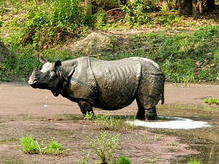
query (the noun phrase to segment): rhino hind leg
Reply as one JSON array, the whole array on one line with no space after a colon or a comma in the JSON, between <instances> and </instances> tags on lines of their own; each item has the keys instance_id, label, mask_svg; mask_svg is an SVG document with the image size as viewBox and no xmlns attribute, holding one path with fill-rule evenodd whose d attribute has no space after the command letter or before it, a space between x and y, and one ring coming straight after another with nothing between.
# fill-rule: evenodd
<instances>
[{"instance_id":1,"label":"rhino hind leg","mask_svg":"<svg viewBox=\"0 0 219 164\"><path fill-rule=\"evenodd\" d=\"M146 115L147 119L150 120L156 120L157 118L156 106L153 107L149 109L147 114Z\"/></svg>"},{"instance_id":2,"label":"rhino hind leg","mask_svg":"<svg viewBox=\"0 0 219 164\"><path fill-rule=\"evenodd\" d=\"M78 104L83 115L86 115L88 113L92 113L94 116L93 107L89 102L85 101L79 101Z\"/></svg>"},{"instance_id":3,"label":"rhino hind leg","mask_svg":"<svg viewBox=\"0 0 219 164\"><path fill-rule=\"evenodd\" d=\"M136 119L143 120L145 120L145 110L143 106L140 101L140 100L137 99L138 110L136 115Z\"/></svg>"},{"instance_id":4,"label":"rhino hind leg","mask_svg":"<svg viewBox=\"0 0 219 164\"><path fill-rule=\"evenodd\" d=\"M147 119L150 120L156 120L157 118L156 106L153 103L153 105L147 102L153 102L150 97L146 95L147 96L139 97L139 95L136 99L138 107L138 111L136 117L136 118L141 120L145 120L145 110L147 111L146 116Z\"/></svg>"}]
</instances>

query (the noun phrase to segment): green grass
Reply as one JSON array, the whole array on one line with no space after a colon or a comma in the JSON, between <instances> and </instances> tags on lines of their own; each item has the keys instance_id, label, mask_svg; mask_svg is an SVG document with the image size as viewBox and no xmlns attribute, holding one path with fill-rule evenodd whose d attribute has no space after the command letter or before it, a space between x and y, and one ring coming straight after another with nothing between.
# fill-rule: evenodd
<instances>
[{"instance_id":1,"label":"green grass","mask_svg":"<svg viewBox=\"0 0 219 164\"><path fill-rule=\"evenodd\" d=\"M20 140L20 146L24 153L29 154L55 154L55 155L63 153L63 149L61 144L55 141L50 141L47 146L43 148L41 144L35 139L32 137L28 136L26 137L22 137Z\"/></svg>"},{"instance_id":2,"label":"green grass","mask_svg":"<svg viewBox=\"0 0 219 164\"><path fill-rule=\"evenodd\" d=\"M43 152L46 154L61 154L63 151L62 145L59 143L55 141L50 141L48 145L44 148Z\"/></svg>"},{"instance_id":3,"label":"green grass","mask_svg":"<svg viewBox=\"0 0 219 164\"><path fill-rule=\"evenodd\" d=\"M7 138L9 139L0 140L0 143L7 143L16 142L20 140L16 138L15 138Z\"/></svg>"},{"instance_id":4,"label":"green grass","mask_svg":"<svg viewBox=\"0 0 219 164\"><path fill-rule=\"evenodd\" d=\"M32 154L38 154L42 152L42 150L41 146L38 142L37 140L36 140L32 137L22 137L20 140L21 145L21 149L25 152L23 153Z\"/></svg>"},{"instance_id":5,"label":"green grass","mask_svg":"<svg viewBox=\"0 0 219 164\"><path fill-rule=\"evenodd\" d=\"M192 159L188 161L187 164L201 164L202 162L198 160L194 159Z\"/></svg>"},{"instance_id":6,"label":"green grass","mask_svg":"<svg viewBox=\"0 0 219 164\"><path fill-rule=\"evenodd\" d=\"M219 99L211 97L207 98L206 99L205 97L204 102L210 105L214 104L219 105Z\"/></svg>"},{"instance_id":7,"label":"green grass","mask_svg":"<svg viewBox=\"0 0 219 164\"><path fill-rule=\"evenodd\" d=\"M0 14L0 31L4 42L14 54L4 59L0 64L0 81L27 81L28 77L35 66L39 68L40 64L36 59L36 53L40 52L51 61L59 59L63 60L70 59L86 55L82 53L73 54L70 50L65 50L60 47L68 41L72 42L90 32L94 28L105 28L110 25L106 23L106 16L103 9L99 9L92 15L86 15L83 8L80 4L80 0L35 1L35 0L26 1L20 5L21 0L7 0L1 1ZM157 5L159 1L153 1L153 3L144 2L140 0L135 0L132 5L128 4L124 9L126 12L126 19L118 21L123 25L122 29L129 28L125 23L131 24L132 26L136 26L148 24L149 26L155 24L164 25L165 29L155 32L148 32L135 35L125 38L124 42L129 44L123 44L121 40L115 41L111 47L100 54L90 54L96 56L101 59L112 60L124 58L132 56L139 56L152 59L160 65L168 80L168 81L181 83L198 82L210 82L208 81L218 82L219 76L219 47L218 41L219 35L219 27L212 25L197 27L197 25L191 25L191 28L182 29L180 23L183 18L178 16L174 11L168 11L167 4L160 4L162 10L154 15L154 19L151 20L152 9ZM110 1L97 1L101 4L109 6L112 3L117 3ZM179 28L171 29L169 28L176 24L179 25ZM118 24L112 22L112 26L117 26Z\"/></svg>"},{"instance_id":8,"label":"green grass","mask_svg":"<svg viewBox=\"0 0 219 164\"><path fill-rule=\"evenodd\" d=\"M92 120L99 126L100 130L104 130L117 131L127 130L131 129L132 130L136 128L135 126L132 126L126 123L127 120L132 120L136 117L130 116L125 117L121 116L111 116L106 114L104 115L98 115L86 114L84 118L86 120Z\"/></svg>"},{"instance_id":9,"label":"green grass","mask_svg":"<svg viewBox=\"0 0 219 164\"><path fill-rule=\"evenodd\" d=\"M216 82L218 81L219 67L217 63L219 63L219 56L218 41L219 27L213 26L207 26L201 28L194 32L182 32L178 34L168 35L164 32L154 32L135 35L127 39L129 43L128 47L119 42L115 42L115 45L107 52L101 54L98 58L108 60L114 60L133 56L137 56L149 58L155 61L160 65L168 80L168 81L180 83L199 82L206 82L211 81ZM11 45L10 49L15 55L10 56L0 63L0 81L27 81L28 77L31 73L34 67L39 67L40 64L36 57L36 51L33 46L23 47L22 46ZM43 51L43 55L50 61L54 61L58 59L65 60L79 57L87 54L73 54L68 50L51 48ZM147 50L143 49L147 46Z\"/></svg>"},{"instance_id":10,"label":"green grass","mask_svg":"<svg viewBox=\"0 0 219 164\"><path fill-rule=\"evenodd\" d=\"M121 157L117 159L112 163L115 164L131 164L131 161L128 157L122 156Z\"/></svg>"}]
</instances>

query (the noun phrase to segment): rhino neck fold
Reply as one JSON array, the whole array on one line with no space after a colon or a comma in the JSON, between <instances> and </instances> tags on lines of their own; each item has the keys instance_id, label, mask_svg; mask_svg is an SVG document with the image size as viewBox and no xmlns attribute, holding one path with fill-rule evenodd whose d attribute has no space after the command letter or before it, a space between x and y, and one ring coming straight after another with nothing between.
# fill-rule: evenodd
<instances>
[{"instance_id":1,"label":"rhino neck fold","mask_svg":"<svg viewBox=\"0 0 219 164\"><path fill-rule=\"evenodd\" d=\"M57 88L51 89L51 93L52 92L54 96L57 96L63 92L63 90L69 82L69 80L74 72L74 68L71 72L67 72L64 68L61 68L57 70L56 73L58 77L59 81L59 82L56 87Z\"/></svg>"}]
</instances>

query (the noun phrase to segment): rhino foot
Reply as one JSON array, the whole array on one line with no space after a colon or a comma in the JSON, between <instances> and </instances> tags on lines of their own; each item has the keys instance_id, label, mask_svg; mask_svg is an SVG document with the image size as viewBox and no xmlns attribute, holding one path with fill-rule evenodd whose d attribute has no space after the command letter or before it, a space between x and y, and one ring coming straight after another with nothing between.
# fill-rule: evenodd
<instances>
[{"instance_id":1,"label":"rhino foot","mask_svg":"<svg viewBox=\"0 0 219 164\"><path fill-rule=\"evenodd\" d=\"M156 120L157 118L156 107L152 107L152 109L151 107L146 115L147 119L150 120Z\"/></svg>"},{"instance_id":2,"label":"rhino foot","mask_svg":"<svg viewBox=\"0 0 219 164\"><path fill-rule=\"evenodd\" d=\"M78 104L80 108L82 113L84 116L89 114L90 115L94 115L94 114L91 103L90 103L86 101L79 101Z\"/></svg>"},{"instance_id":3,"label":"rhino foot","mask_svg":"<svg viewBox=\"0 0 219 164\"><path fill-rule=\"evenodd\" d=\"M145 111L143 110L138 110L136 117L136 119L141 120L145 120Z\"/></svg>"},{"instance_id":4,"label":"rhino foot","mask_svg":"<svg viewBox=\"0 0 219 164\"><path fill-rule=\"evenodd\" d=\"M151 113L149 113L146 115L148 120L156 120L157 118L157 114Z\"/></svg>"}]
</instances>

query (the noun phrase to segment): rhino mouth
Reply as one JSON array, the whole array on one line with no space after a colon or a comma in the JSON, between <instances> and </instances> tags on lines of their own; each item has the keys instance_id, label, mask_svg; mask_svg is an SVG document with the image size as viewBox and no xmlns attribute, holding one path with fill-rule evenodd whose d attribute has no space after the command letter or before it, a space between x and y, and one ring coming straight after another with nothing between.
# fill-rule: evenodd
<instances>
[{"instance_id":1,"label":"rhino mouth","mask_svg":"<svg viewBox=\"0 0 219 164\"><path fill-rule=\"evenodd\" d=\"M55 97L56 95L56 97L60 94L58 90L53 90L52 88L51 92L52 92Z\"/></svg>"},{"instance_id":2,"label":"rhino mouth","mask_svg":"<svg viewBox=\"0 0 219 164\"><path fill-rule=\"evenodd\" d=\"M32 88L38 88L40 86L36 83L38 82L34 82L30 84L31 83L29 83Z\"/></svg>"},{"instance_id":3,"label":"rhino mouth","mask_svg":"<svg viewBox=\"0 0 219 164\"><path fill-rule=\"evenodd\" d=\"M31 76L28 82L29 85L34 88L38 88L39 86L39 84L35 78L34 80Z\"/></svg>"},{"instance_id":4,"label":"rhino mouth","mask_svg":"<svg viewBox=\"0 0 219 164\"><path fill-rule=\"evenodd\" d=\"M49 89L48 88L47 84L42 84L36 81L36 80L31 83L28 84L33 88L45 89Z\"/></svg>"}]
</instances>

